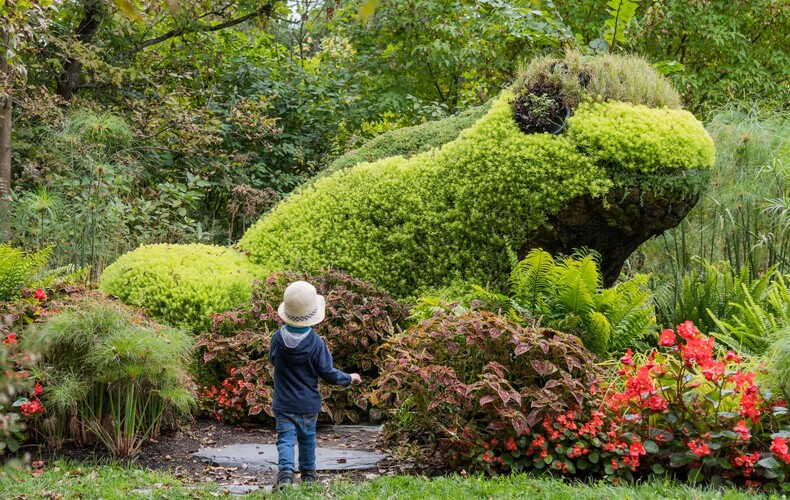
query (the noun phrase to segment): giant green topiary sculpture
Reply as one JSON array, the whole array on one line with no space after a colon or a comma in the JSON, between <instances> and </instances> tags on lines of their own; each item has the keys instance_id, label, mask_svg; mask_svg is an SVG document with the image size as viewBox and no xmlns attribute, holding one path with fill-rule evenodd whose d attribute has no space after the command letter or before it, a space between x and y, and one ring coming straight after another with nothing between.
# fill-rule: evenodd
<instances>
[{"instance_id":1,"label":"giant green topiary sculpture","mask_svg":"<svg viewBox=\"0 0 790 500\"><path fill-rule=\"evenodd\" d=\"M602 270L608 284L615 280L624 260L642 241L678 223L696 202L709 177L706 169L714 163L714 144L699 121L679 107L676 93L661 75L640 58L611 56L587 59L571 53L563 61L547 58L535 60L520 76L513 90L505 90L483 117L446 145L408 158L398 156L355 165L306 185L252 227L238 244L266 271L311 269L333 266L349 271L352 275L378 283L399 297L410 295L422 287L435 286L461 279L485 283L507 277L514 252L520 256L538 246L557 253L586 245L602 253Z\"/></svg>"}]
</instances>

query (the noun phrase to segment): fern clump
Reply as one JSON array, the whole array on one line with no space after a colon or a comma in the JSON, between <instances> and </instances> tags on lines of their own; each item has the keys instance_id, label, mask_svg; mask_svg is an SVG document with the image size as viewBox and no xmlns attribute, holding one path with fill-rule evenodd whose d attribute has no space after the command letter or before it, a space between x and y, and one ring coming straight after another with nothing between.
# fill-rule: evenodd
<instances>
[{"instance_id":1,"label":"fern clump","mask_svg":"<svg viewBox=\"0 0 790 500\"><path fill-rule=\"evenodd\" d=\"M227 310L249 300L253 281L258 274L254 266L242 255L228 248L200 244L186 245L159 244L155 245L144 245L120 258L105 270L101 278L100 287L103 291L118 297L125 303L145 309L153 317L172 325L191 329L195 331L208 331L212 314Z\"/></svg>"},{"instance_id":2,"label":"fern clump","mask_svg":"<svg viewBox=\"0 0 790 500\"><path fill-rule=\"evenodd\" d=\"M52 248L48 247L31 253L26 253L21 249L15 248L8 244L0 244L0 301L8 301L18 297L23 288L28 288L35 284L35 278L44 268L48 263Z\"/></svg>"},{"instance_id":3,"label":"fern clump","mask_svg":"<svg viewBox=\"0 0 790 500\"><path fill-rule=\"evenodd\" d=\"M623 351L643 341L656 327L651 290L647 287L648 275L637 275L627 281L623 281L610 288L603 287L601 274L595 258L590 253L567 257L556 260L547 252L537 249L532 251L512 269L510 277L510 296L498 295L478 288L481 296L509 312L512 317L538 318L541 324L580 337L588 349L600 355Z\"/></svg>"}]
</instances>

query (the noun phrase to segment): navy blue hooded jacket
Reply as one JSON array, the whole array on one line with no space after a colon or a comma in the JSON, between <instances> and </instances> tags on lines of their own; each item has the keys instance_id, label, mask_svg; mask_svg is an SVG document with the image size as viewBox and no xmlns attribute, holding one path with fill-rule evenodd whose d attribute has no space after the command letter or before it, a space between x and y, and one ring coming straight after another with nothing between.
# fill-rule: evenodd
<instances>
[{"instance_id":1,"label":"navy blue hooded jacket","mask_svg":"<svg viewBox=\"0 0 790 500\"><path fill-rule=\"evenodd\" d=\"M273 411L302 415L316 414L321 411L322 399L318 391L318 376L330 384L348 386L351 382L351 375L334 368L332 357L324 341L314 330L310 329L294 348L290 348L283 342L282 327L274 333L271 341L269 359L274 368L274 393L272 407ZM298 332L300 329L290 328L290 332Z\"/></svg>"}]
</instances>

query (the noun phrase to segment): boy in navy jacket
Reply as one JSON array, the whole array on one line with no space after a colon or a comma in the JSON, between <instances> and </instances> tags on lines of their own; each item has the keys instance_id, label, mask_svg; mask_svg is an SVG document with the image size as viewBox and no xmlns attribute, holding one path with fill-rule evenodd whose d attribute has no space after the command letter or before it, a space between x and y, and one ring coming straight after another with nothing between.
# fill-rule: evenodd
<instances>
[{"instance_id":1,"label":"boy in navy jacket","mask_svg":"<svg viewBox=\"0 0 790 500\"><path fill-rule=\"evenodd\" d=\"M294 444L298 442L299 455L298 459L302 482L313 482L317 481L315 460L316 444L316 422L323 402L318 391L318 377L331 384L347 386L351 383L361 383L361 378L357 373L348 374L334 368L331 354L322 338L310 327L321 322L325 316L325 298L317 293L314 286L304 281L297 281L287 287L277 313L285 324L275 332L271 341L269 359L274 368L274 393L272 407L276 420L279 471L274 487L283 488L292 484L294 479Z\"/></svg>"}]
</instances>

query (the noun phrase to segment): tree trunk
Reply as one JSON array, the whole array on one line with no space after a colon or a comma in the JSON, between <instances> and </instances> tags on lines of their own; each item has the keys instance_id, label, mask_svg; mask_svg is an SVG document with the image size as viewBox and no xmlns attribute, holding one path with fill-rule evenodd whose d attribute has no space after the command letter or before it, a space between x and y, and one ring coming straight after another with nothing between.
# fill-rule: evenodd
<instances>
[{"instance_id":1,"label":"tree trunk","mask_svg":"<svg viewBox=\"0 0 790 500\"><path fill-rule=\"evenodd\" d=\"M12 69L6 55L10 40L10 33L4 29L0 29L0 83L2 83L2 102L0 102L0 242L7 241L10 236L11 205L10 201L11 185L11 141L12 119Z\"/></svg>"},{"instance_id":2,"label":"tree trunk","mask_svg":"<svg viewBox=\"0 0 790 500\"><path fill-rule=\"evenodd\" d=\"M107 12L106 4L101 0L88 0L83 4L85 14L74 34L76 39L83 44L88 44L97 32ZM74 57L69 57L66 62L64 70L59 77L56 94L66 100L70 100L79 88L82 65L81 61Z\"/></svg>"}]
</instances>

